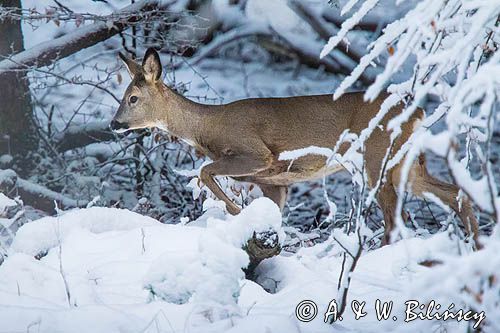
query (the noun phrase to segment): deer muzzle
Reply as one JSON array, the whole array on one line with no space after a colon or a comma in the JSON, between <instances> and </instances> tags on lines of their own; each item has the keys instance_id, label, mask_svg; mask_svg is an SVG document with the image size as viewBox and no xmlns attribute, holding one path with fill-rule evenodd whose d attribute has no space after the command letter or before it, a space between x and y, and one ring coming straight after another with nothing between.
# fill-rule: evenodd
<instances>
[{"instance_id":1,"label":"deer muzzle","mask_svg":"<svg viewBox=\"0 0 500 333\"><path fill-rule=\"evenodd\" d=\"M128 130L129 129L129 125L128 124L124 122L120 122L116 120L112 120L110 124L110 129L115 132L122 133Z\"/></svg>"}]
</instances>

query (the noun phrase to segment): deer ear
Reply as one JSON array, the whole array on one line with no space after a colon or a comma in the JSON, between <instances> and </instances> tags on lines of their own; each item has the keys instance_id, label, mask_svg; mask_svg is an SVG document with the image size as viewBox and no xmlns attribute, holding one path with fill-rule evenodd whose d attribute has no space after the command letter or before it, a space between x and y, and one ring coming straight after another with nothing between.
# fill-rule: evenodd
<instances>
[{"instance_id":1,"label":"deer ear","mask_svg":"<svg viewBox=\"0 0 500 333\"><path fill-rule=\"evenodd\" d=\"M136 62L132 59L123 54L124 53L119 52L119 56L126 66L127 69L132 79L136 76L140 74L141 74L142 70L141 66Z\"/></svg>"},{"instance_id":2,"label":"deer ear","mask_svg":"<svg viewBox=\"0 0 500 333\"><path fill-rule=\"evenodd\" d=\"M162 71L162 67L159 55L154 48L149 48L146 52L143 60L142 67L143 72L145 77L147 81L157 82L161 77Z\"/></svg>"}]
</instances>

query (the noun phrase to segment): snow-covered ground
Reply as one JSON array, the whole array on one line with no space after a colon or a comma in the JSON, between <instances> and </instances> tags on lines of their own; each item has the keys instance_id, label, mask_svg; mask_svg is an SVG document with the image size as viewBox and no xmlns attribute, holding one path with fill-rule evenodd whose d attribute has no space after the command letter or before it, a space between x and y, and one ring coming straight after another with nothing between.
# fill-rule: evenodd
<instances>
[{"instance_id":1,"label":"snow-covered ground","mask_svg":"<svg viewBox=\"0 0 500 333\"><path fill-rule=\"evenodd\" d=\"M471 297L482 290L481 279L500 270L500 235L497 229L483 251L458 256L457 247L467 254L467 246L458 246L452 233L442 232L427 239L411 238L364 254L353 274L347 309L343 319L332 325L323 323L323 316L336 293L338 277L342 266L341 247L331 238L321 244L303 248L294 254L285 252L262 263L258 270L258 284L245 279L241 268L248 264L248 256L241 248L254 231L276 230L283 239L280 213L277 206L266 198L256 200L237 217L219 218L221 212L215 208L208 210L202 218L187 225L165 225L153 219L125 210L98 207L62 212L56 217L48 217L26 224L19 229L0 269L0 332L263 332L376 332L387 331L428 332L432 331L465 332L468 322L416 320L405 324L405 301L415 299L425 303L433 299L446 308L452 303L461 308L460 291L469 287ZM309 322L298 321L295 307L303 300L313 300L318 306L317 318ZM484 311L488 320L487 332L499 332L500 307L497 300L496 307L482 308L479 302L476 311ZM378 321L375 315L376 299L394 302L390 319ZM349 305L355 300L365 303L366 316L356 321ZM437 263L432 269L420 263ZM496 295L494 289L486 295ZM483 300L485 305L496 303Z\"/></svg>"}]
</instances>

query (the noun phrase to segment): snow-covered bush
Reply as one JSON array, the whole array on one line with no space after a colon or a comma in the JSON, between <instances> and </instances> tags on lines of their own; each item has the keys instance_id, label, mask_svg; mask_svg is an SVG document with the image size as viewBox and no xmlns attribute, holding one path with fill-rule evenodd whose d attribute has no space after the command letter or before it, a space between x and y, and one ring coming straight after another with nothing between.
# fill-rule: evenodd
<instances>
[{"instance_id":1,"label":"snow-covered bush","mask_svg":"<svg viewBox=\"0 0 500 333\"><path fill-rule=\"evenodd\" d=\"M419 128L401 150L388 161L387 167L391 168L399 163L403 164L402 180L399 187L399 198L396 219L399 234L407 238L411 233L401 219L406 182L411 166L421 153L432 152L444 159L453 180L486 216L490 224L500 222L500 198L498 188L500 173L494 157L500 147L494 144L498 135L498 112L500 89L500 54L498 50L500 14L500 1L438 0L421 0L401 18L387 25L378 39L373 42L354 70L335 90L334 98L338 98L367 70L379 59L388 58L382 71L365 93L365 100L372 101L386 89L391 94L385 101L386 106L403 103L404 107L401 113L393 117L388 124L392 139L400 135L402 126L423 105L437 104L434 111L427 107L426 114ZM465 307L473 309L489 309L491 313L498 314L498 263L493 263L493 270L485 266L489 251L495 251L498 242L496 232L492 239L483 241L489 246L478 254L462 249L463 257L446 258L442 267L437 268L423 278L414 290L420 297L424 292L428 299L435 297L455 301ZM343 15L350 13L337 34L332 36L321 52L323 58L340 44L347 42L347 34L378 4L379 0L352 0L346 2L342 10ZM366 139L378 123L373 123L352 145L360 152ZM484 325L484 331L497 332L499 323L494 319ZM376 119L380 120L390 111L387 107L382 107ZM470 324L463 324L458 328L464 332L471 328ZM426 290L432 283L440 286L431 290ZM447 284L449 288L442 288L441 282ZM413 67L411 73L404 70ZM401 79L401 73L409 73ZM424 321L421 326L428 327Z\"/></svg>"},{"instance_id":2,"label":"snow-covered bush","mask_svg":"<svg viewBox=\"0 0 500 333\"><path fill-rule=\"evenodd\" d=\"M378 57L388 55L387 64L364 95L367 100L373 100L391 83L388 89L392 94L391 103L403 101L405 109L388 124L393 136L400 135L400 127L430 95L436 97L438 105L433 113L428 112L420 127L404 150L409 152L405 161L406 171L420 152L430 151L446 159L453 178L469 197L484 211L499 221L499 201L493 166L490 160L492 140L496 127L498 99L500 91L500 54L497 43L499 37L495 34L498 30L500 10L500 2L496 1L435 0L425 0L420 2L402 18L388 25L350 76L346 78L336 90L334 97L340 96ZM346 37L347 32L377 4L377 0L363 2L343 24L339 33L331 38L323 50L321 56L328 54ZM391 78L407 64L414 64L413 72L404 82L391 82ZM427 129L444 117L445 130L435 134ZM483 166L481 175L472 174L471 164L474 158ZM358 1L352 0L343 8L343 12L349 12ZM402 153L396 155L390 165L391 167L404 157ZM460 154L460 143L465 143L465 157ZM404 192L403 181L400 190ZM389 111L384 108L381 113Z\"/></svg>"},{"instance_id":3,"label":"snow-covered bush","mask_svg":"<svg viewBox=\"0 0 500 333\"><path fill-rule=\"evenodd\" d=\"M483 332L493 333L500 331L500 283L498 276L500 269L500 258L497 254L500 250L500 229L497 225L492 236L485 240L485 246L483 250L470 253L465 249L451 245L457 241L456 236L450 235L450 248L440 253L434 253L429 263L432 267L416 275L406 290L405 295L406 300L417 300L422 304L428 304L432 301L443 306L442 311L452 304L455 306L450 309L454 312L459 309L470 310L483 314L483 318L477 327L474 327L475 322L450 320L448 328L441 323L416 320L411 327L405 327L403 323L397 330L409 332L422 332L441 327L449 332L473 332L479 327Z\"/></svg>"}]
</instances>

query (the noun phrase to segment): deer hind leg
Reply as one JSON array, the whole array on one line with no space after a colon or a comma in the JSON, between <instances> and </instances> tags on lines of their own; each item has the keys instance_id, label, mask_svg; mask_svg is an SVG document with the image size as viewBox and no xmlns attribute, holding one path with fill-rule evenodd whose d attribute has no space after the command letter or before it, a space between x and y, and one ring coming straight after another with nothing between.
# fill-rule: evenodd
<instances>
[{"instance_id":1,"label":"deer hind leg","mask_svg":"<svg viewBox=\"0 0 500 333\"><path fill-rule=\"evenodd\" d=\"M398 200L397 192L396 192L393 179L394 169L385 170L385 183L382 184L377 193L377 202L381 209L384 221L384 233L381 245L383 246L391 243L391 234L394 228L395 224L396 211ZM377 140L374 135L372 135L366 145L367 149L365 156L366 168L368 176L368 186L374 186L376 181L379 179L381 167L384 162L384 158L388 147L390 143L387 137L382 136L383 140ZM406 217L403 212L401 217L406 221Z\"/></svg>"},{"instance_id":2,"label":"deer hind leg","mask_svg":"<svg viewBox=\"0 0 500 333\"><path fill-rule=\"evenodd\" d=\"M425 158L422 154L411 169L409 179L411 183L411 189L414 194L422 198L428 193L434 194L438 198L445 204L455 211L460 218L468 235L471 235L478 248L480 247L477 237L479 232L477 219L476 219L470 202L468 198L463 198L460 205L457 199L460 189L457 185L444 182L432 176L427 172Z\"/></svg>"},{"instance_id":3,"label":"deer hind leg","mask_svg":"<svg viewBox=\"0 0 500 333\"><path fill-rule=\"evenodd\" d=\"M383 185L379 190L377 196L377 200L382 211L385 225L383 238L382 239L382 246L390 244L391 240L391 233L394 228L394 222L397 203L398 198L392 182L388 182ZM390 175L388 175L388 179L391 179Z\"/></svg>"},{"instance_id":4,"label":"deer hind leg","mask_svg":"<svg viewBox=\"0 0 500 333\"><path fill-rule=\"evenodd\" d=\"M282 212L286 203L288 191L288 186L271 185L265 184L258 184L262 191L265 197L269 198L270 199L277 204Z\"/></svg>"}]
</instances>

